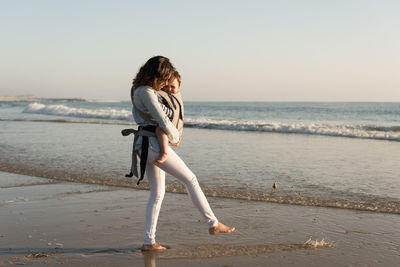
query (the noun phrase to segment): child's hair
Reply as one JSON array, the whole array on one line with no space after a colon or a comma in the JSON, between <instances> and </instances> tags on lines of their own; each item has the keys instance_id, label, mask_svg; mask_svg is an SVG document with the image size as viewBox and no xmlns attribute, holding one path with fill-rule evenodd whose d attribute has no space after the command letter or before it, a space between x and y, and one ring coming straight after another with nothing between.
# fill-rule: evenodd
<instances>
[{"instance_id":1,"label":"child's hair","mask_svg":"<svg viewBox=\"0 0 400 267\"><path fill-rule=\"evenodd\" d=\"M133 81L132 89L134 90L140 86L146 85L151 87L157 91L161 89L160 85L164 82L170 79L172 74L177 72L172 64L167 57L160 56L156 56L149 59L139 70L136 76Z\"/></svg>"},{"instance_id":2,"label":"child's hair","mask_svg":"<svg viewBox=\"0 0 400 267\"><path fill-rule=\"evenodd\" d=\"M178 79L177 80L179 84L180 87L181 83L181 77L178 71L176 69L171 75L170 80L174 79Z\"/></svg>"}]
</instances>

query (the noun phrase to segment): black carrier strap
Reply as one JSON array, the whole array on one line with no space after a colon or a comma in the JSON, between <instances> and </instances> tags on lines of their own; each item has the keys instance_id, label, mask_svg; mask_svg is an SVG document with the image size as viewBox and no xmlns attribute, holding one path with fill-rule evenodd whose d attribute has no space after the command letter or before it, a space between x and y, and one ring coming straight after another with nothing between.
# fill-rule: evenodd
<instances>
[{"instance_id":1,"label":"black carrier strap","mask_svg":"<svg viewBox=\"0 0 400 267\"><path fill-rule=\"evenodd\" d=\"M149 138L146 136L142 136L142 140L140 160L140 175L137 185L139 185L140 181L143 180L145 172L147 162L148 152L149 142Z\"/></svg>"},{"instance_id":2,"label":"black carrier strap","mask_svg":"<svg viewBox=\"0 0 400 267\"><path fill-rule=\"evenodd\" d=\"M139 179L137 183L138 186L142 180L143 180L145 172L147 162L149 145L149 136L147 135L141 135L142 137L141 151L140 158L140 174ZM155 133L156 127L156 126L149 125L147 126L140 126L137 131L132 130L134 129L126 129L121 132L124 136L137 132L139 133L144 131L148 132ZM135 136L133 147L133 152L131 156L136 158L135 144L136 142L137 136ZM134 174L131 167L131 172L128 174L124 176L126 177L132 177Z\"/></svg>"},{"instance_id":3,"label":"black carrier strap","mask_svg":"<svg viewBox=\"0 0 400 267\"><path fill-rule=\"evenodd\" d=\"M147 162L149 145L149 137L147 136L142 136L141 152L140 159L140 175L137 185L139 185L142 180L143 180L145 172ZM156 127L157 126L153 126L149 125L147 126L139 127L139 130L143 130L155 133Z\"/></svg>"}]
</instances>

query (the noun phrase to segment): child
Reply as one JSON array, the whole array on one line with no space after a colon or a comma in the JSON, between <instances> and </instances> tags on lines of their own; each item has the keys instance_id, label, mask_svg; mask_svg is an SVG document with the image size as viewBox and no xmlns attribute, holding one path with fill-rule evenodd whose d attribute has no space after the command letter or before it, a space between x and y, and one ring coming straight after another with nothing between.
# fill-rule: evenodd
<instances>
[{"instance_id":1,"label":"child","mask_svg":"<svg viewBox=\"0 0 400 267\"><path fill-rule=\"evenodd\" d=\"M162 163L166 161L168 157L168 145L169 143L167 135L158 125L156 129L156 134L160 147L160 156L157 162ZM178 72L173 72L172 76L167 85L162 88L162 91L169 94L175 95L179 94L180 90L181 78ZM173 120L174 110L162 96L160 96L160 103L161 107L172 122ZM176 104L180 105L180 111L182 114L182 108L181 103L177 103L173 106L176 106ZM181 133L182 129L178 129ZM183 116L181 114L182 118L183 121ZM174 98L178 101L176 97ZM164 95L166 94L161 94Z\"/></svg>"}]
</instances>

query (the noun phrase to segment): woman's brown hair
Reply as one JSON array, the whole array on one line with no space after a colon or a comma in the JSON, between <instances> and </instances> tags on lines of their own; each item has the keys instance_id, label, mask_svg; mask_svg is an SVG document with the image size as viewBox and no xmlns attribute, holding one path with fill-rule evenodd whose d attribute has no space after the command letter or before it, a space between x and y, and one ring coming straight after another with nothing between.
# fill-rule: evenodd
<instances>
[{"instance_id":1,"label":"woman's brown hair","mask_svg":"<svg viewBox=\"0 0 400 267\"><path fill-rule=\"evenodd\" d=\"M161 89L162 84L170 79L172 73L176 72L174 67L168 58L161 56L156 56L149 59L139 70L136 76L133 81L132 91L141 86L147 85L158 91Z\"/></svg>"}]
</instances>

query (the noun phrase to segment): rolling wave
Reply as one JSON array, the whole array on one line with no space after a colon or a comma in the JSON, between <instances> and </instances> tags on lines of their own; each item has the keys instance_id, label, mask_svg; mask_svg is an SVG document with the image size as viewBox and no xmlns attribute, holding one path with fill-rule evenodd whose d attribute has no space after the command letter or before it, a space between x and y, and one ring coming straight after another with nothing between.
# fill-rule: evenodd
<instances>
[{"instance_id":1,"label":"rolling wave","mask_svg":"<svg viewBox=\"0 0 400 267\"><path fill-rule=\"evenodd\" d=\"M29 113L50 115L63 116L79 118L107 119L118 120L129 120L132 116L132 111L107 108L108 109L93 109L79 108L69 107L65 105L46 105L34 102L30 104L24 109L23 113Z\"/></svg>"},{"instance_id":2,"label":"rolling wave","mask_svg":"<svg viewBox=\"0 0 400 267\"><path fill-rule=\"evenodd\" d=\"M316 123L289 123L271 122L249 121L235 121L223 120L201 119L185 119L185 127L228 130L239 131L275 132L276 133L302 134L319 135L343 137L359 138L385 140L396 141L400 141L400 127L396 126L392 127L365 126L361 125L335 125Z\"/></svg>"},{"instance_id":3,"label":"rolling wave","mask_svg":"<svg viewBox=\"0 0 400 267\"><path fill-rule=\"evenodd\" d=\"M329 124L317 122L315 123L287 123L279 122L257 121L229 120L202 118L187 118L185 120L185 127L207 129L211 129L237 131L247 131L266 132L292 134L300 134L317 135L354 138L371 139L394 141L400 141L400 126L355 125L347 124ZM106 108L100 109L75 108L64 105L46 105L38 103L31 103L24 109L23 113L30 113L80 118L93 119L100 119L105 120L105 123L110 120L116 120L132 122L132 115L130 110Z\"/></svg>"}]
</instances>

